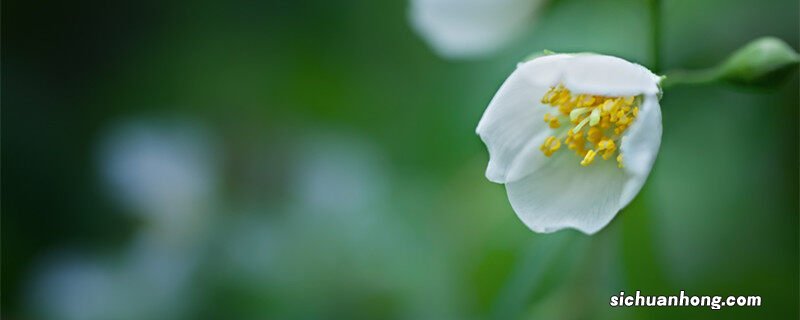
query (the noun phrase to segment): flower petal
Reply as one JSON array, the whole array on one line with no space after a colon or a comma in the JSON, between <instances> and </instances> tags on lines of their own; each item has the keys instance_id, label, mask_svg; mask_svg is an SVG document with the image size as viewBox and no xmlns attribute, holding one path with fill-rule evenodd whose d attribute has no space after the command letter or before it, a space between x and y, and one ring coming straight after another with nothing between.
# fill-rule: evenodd
<instances>
[{"instance_id":1,"label":"flower petal","mask_svg":"<svg viewBox=\"0 0 800 320\"><path fill-rule=\"evenodd\" d=\"M628 96L644 94L649 95L656 95L659 91L658 85L660 78L642 66L617 57L593 54L577 54L566 64L563 85L575 93L580 94L589 94L609 96Z\"/></svg>"},{"instance_id":2,"label":"flower petal","mask_svg":"<svg viewBox=\"0 0 800 320\"><path fill-rule=\"evenodd\" d=\"M662 131L661 113L658 99L654 94L645 96L637 119L622 139L620 149L623 155L623 160L625 171L629 174L630 178L626 184L620 202L622 208L629 203L642 187L651 170L660 146Z\"/></svg>"},{"instance_id":3,"label":"flower petal","mask_svg":"<svg viewBox=\"0 0 800 320\"><path fill-rule=\"evenodd\" d=\"M476 130L489 151L490 159L485 175L491 182L504 183L518 179L532 171L545 159L537 146L543 142L550 130L543 120L543 116L549 109L543 106L540 101L549 88L559 82L561 76L562 62L568 59L570 55L548 55L520 64L504 83L493 98L483 115ZM509 175L509 171L514 166L514 175ZM516 163L518 159L524 162Z\"/></svg>"},{"instance_id":4,"label":"flower petal","mask_svg":"<svg viewBox=\"0 0 800 320\"><path fill-rule=\"evenodd\" d=\"M587 167L579 166L580 159L570 152L558 152L538 170L519 180L506 184L509 201L520 219L534 232L548 233L567 228L573 228L588 234L593 234L608 224L622 207L619 200L628 177L625 171L619 170L613 160L599 160Z\"/></svg>"},{"instance_id":5,"label":"flower petal","mask_svg":"<svg viewBox=\"0 0 800 320\"><path fill-rule=\"evenodd\" d=\"M412 25L416 30L440 55L451 58L465 58L481 56L497 50L509 42L529 25L540 0L412 0L409 14Z\"/></svg>"}]
</instances>

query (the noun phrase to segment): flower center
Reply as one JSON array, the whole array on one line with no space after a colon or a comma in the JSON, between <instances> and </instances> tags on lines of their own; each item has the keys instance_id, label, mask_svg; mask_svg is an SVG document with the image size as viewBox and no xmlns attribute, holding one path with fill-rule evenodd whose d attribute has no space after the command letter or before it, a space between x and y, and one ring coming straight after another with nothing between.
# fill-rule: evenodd
<instances>
[{"instance_id":1,"label":"flower center","mask_svg":"<svg viewBox=\"0 0 800 320\"><path fill-rule=\"evenodd\" d=\"M569 123L568 130L556 136L548 136L539 149L548 157L560 149L562 142L577 155L582 158L581 165L587 166L594 162L595 157L599 154L603 160L607 160L617 154L618 167L623 168L623 154L617 151L621 138L624 133L638 116L641 97L629 96L611 97L582 94L574 95L565 87L559 85L552 88L542 96L541 102L554 108L553 114L547 112L544 116L544 121L553 129L559 129L564 124Z\"/></svg>"}]
</instances>

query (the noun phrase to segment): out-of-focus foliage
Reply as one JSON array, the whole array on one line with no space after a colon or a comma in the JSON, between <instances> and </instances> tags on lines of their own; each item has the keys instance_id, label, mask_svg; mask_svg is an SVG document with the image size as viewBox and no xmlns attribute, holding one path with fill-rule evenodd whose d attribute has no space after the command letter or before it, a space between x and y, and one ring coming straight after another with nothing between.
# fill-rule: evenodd
<instances>
[{"instance_id":1,"label":"out-of-focus foliage","mask_svg":"<svg viewBox=\"0 0 800 320\"><path fill-rule=\"evenodd\" d=\"M470 63L446 62L437 57L408 25L404 1L258 1L14 2L4 2L3 55L2 317L10 318L67 319L361 318L420 319L480 319L488 316L561 319L728 318L798 318L798 77L795 73L773 91L750 91L728 86L674 87L662 99L664 133L661 152L643 193L604 230L591 238L569 230L555 235L534 235L514 216L502 188L483 178L487 155L474 130L484 108L519 59L543 49L565 52L588 51L613 54L647 65L647 14L643 0L557 0L542 8L536 28L492 58ZM798 49L798 2L790 1L664 1L664 69L693 69L716 65L737 48L760 36L775 36ZM653 294L762 295L764 307L715 310L701 308L609 308L609 296L637 290ZM542 256L550 257L547 265L536 264Z\"/></svg>"}]
</instances>

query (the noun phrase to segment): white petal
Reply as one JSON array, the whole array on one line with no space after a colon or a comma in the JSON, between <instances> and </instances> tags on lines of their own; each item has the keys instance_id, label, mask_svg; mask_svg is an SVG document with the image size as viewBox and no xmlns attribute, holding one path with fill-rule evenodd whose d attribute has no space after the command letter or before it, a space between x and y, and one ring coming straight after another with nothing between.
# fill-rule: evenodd
<instances>
[{"instance_id":1,"label":"white petal","mask_svg":"<svg viewBox=\"0 0 800 320\"><path fill-rule=\"evenodd\" d=\"M609 96L627 96L644 94L649 95L656 95L659 90L658 85L660 78L641 65L629 62L623 59L611 56L592 54L577 54L566 64L563 84L574 93L581 94L589 94Z\"/></svg>"},{"instance_id":2,"label":"white petal","mask_svg":"<svg viewBox=\"0 0 800 320\"><path fill-rule=\"evenodd\" d=\"M411 22L416 31L442 56L453 58L464 58L481 56L497 50L509 42L530 24L533 15L542 0L412 0L409 13Z\"/></svg>"},{"instance_id":3,"label":"white petal","mask_svg":"<svg viewBox=\"0 0 800 320\"><path fill-rule=\"evenodd\" d=\"M624 167L630 178L626 183L622 196L620 200L621 208L629 203L642 187L651 170L660 146L662 131L661 113L658 98L654 95L649 95L644 97L639 115L633 124L622 139L620 150L623 155L623 159Z\"/></svg>"},{"instance_id":4,"label":"white petal","mask_svg":"<svg viewBox=\"0 0 800 320\"><path fill-rule=\"evenodd\" d=\"M490 157L486 175L491 182L504 183L518 179L534 170L545 159L538 149L538 145L544 141L550 130L543 120L543 116L549 109L540 103L541 98L550 87L558 83L561 76L562 62L568 59L570 55L548 55L520 64L504 83L493 98L483 115L476 130L487 147ZM519 158L520 163L516 163Z\"/></svg>"},{"instance_id":5,"label":"white petal","mask_svg":"<svg viewBox=\"0 0 800 320\"><path fill-rule=\"evenodd\" d=\"M540 169L519 180L506 184L509 201L520 219L533 231L547 233L557 231L564 228L573 228L592 235L609 223L621 208L619 200L628 177L625 171L618 169L613 159L603 160L598 157L592 165L584 167L578 163L582 160L567 150L555 154Z\"/></svg>"}]
</instances>

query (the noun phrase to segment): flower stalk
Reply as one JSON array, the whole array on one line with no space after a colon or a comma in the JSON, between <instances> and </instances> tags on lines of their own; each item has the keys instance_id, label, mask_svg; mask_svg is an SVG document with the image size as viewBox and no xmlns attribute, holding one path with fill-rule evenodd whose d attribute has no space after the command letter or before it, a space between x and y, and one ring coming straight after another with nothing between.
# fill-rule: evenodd
<instances>
[{"instance_id":1,"label":"flower stalk","mask_svg":"<svg viewBox=\"0 0 800 320\"><path fill-rule=\"evenodd\" d=\"M764 37L752 41L734 52L724 61L716 66L710 68L695 70L676 70L668 73L662 84L663 87L671 87L677 85L700 85L721 82L743 86L770 86L778 83L795 70L800 62L800 55L791 47L780 39L772 37Z\"/></svg>"}]
</instances>

